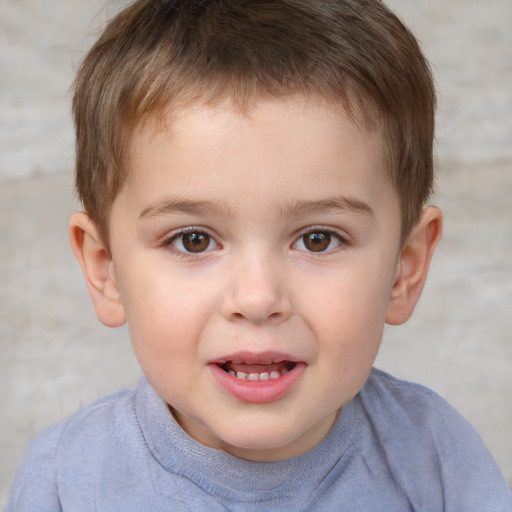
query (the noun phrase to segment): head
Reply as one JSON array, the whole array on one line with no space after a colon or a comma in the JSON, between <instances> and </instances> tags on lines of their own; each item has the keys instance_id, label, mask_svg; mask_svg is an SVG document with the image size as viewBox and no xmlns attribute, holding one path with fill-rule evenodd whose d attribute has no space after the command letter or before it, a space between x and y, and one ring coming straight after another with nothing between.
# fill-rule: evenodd
<instances>
[{"instance_id":1,"label":"head","mask_svg":"<svg viewBox=\"0 0 512 512\"><path fill-rule=\"evenodd\" d=\"M175 2L137 1L113 20L86 59L77 77L74 106L77 129L77 189L86 211L71 218L71 243L82 267L100 321L114 327L127 321L134 351L146 375L184 429L198 441L245 458L271 460L293 457L313 447L328 433L340 409L362 387L377 354L384 324L406 322L419 298L441 229L440 212L423 206L432 186L433 87L428 68L413 37L380 1L219 1Z\"/></svg>"},{"instance_id":2,"label":"head","mask_svg":"<svg viewBox=\"0 0 512 512\"><path fill-rule=\"evenodd\" d=\"M379 0L350 0L208 1L138 0L113 19L84 61L76 78L73 105L76 130L76 190L88 214L97 226L105 243L109 241L109 214L113 201L128 176L128 147L133 130L147 120L167 112L177 112L194 103L214 104L229 98L237 109L244 112L259 99L300 94L341 105L353 121L364 129L382 131L386 169L400 200L402 241L417 221L433 186L433 147L435 92L429 68L414 36Z\"/></svg>"}]
</instances>

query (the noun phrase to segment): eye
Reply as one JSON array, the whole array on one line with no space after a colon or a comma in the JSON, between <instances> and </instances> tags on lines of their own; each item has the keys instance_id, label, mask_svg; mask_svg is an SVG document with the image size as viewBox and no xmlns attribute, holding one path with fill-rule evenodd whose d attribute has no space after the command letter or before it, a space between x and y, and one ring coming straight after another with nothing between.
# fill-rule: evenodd
<instances>
[{"instance_id":1,"label":"eye","mask_svg":"<svg viewBox=\"0 0 512 512\"><path fill-rule=\"evenodd\" d=\"M194 229L194 230L183 231L172 235L164 242L164 246L171 247L178 252L188 254L197 254L213 250L219 247L219 245L209 234L199 230Z\"/></svg>"},{"instance_id":2,"label":"eye","mask_svg":"<svg viewBox=\"0 0 512 512\"><path fill-rule=\"evenodd\" d=\"M293 244L292 248L314 253L323 253L332 251L341 245L345 242L342 237L331 231L325 230L312 230L303 235Z\"/></svg>"}]
</instances>

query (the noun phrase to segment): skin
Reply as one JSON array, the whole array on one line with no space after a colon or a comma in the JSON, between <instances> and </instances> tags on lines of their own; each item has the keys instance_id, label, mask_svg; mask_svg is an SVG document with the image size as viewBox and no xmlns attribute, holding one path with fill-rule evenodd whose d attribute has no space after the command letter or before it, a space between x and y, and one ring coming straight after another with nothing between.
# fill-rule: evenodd
<instances>
[{"instance_id":1,"label":"skin","mask_svg":"<svg viewBox=\"0 0 512 512\"><path fill-rule=\"evenodd\" d=\"M111 327L128 323L133 348L145 374L183 429L198 442L249 460L273 461L300 455L317 445L330 431L340 410L362 387L376 357L385 323L400 324L409 318L420 295L432 254L441 234L441 212L428 207L403 247L400 242L400 211L397 195L386 175L380 131L363 132L339 108L298 97L260 101L244 115L237 113L228 102L215 107L195 105L165 123L140 125L131 138L129 178L112 204L109 248L103 243L86 213L75 213L70 222L71 244L82 268L100 320ZM256 357L270 352L284 354L302 369L281 397L262 403L239 399L222 386L212 370L214 363L241 353Z\"/></svg>"}]
</instances>

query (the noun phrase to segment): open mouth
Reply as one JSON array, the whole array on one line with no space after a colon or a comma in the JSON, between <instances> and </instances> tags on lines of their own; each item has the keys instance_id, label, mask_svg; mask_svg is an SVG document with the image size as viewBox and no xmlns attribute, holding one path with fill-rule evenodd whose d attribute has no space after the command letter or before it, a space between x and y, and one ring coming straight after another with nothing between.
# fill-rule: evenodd
<instances>
[{"instance_id":1,"label":"open mouth","mask_svg":"<svg viewBox=\"0 0 512 512\"><path fill-rule=\"evenodd\" d=\"M304 374L307 363L292 356L274 352L260 353L242 352L208 362L213 377L222 389L237 400L242 402L259 404L275 402L291 391Z\"/></svg>"},{"instance_id":2,"label":"open mouth","mask_svg":"<svg viewBox=\"0 0 512 512\"><path fill-rule=\"evenodd\" d=\"M217 364L223 371L240 380L257 381L274 380L279 378L283 375L287 373L295 367L297 363L290 361L268 362L270 363L254 364L229 361L221 364Z\"/></svg>"}]
</instances>

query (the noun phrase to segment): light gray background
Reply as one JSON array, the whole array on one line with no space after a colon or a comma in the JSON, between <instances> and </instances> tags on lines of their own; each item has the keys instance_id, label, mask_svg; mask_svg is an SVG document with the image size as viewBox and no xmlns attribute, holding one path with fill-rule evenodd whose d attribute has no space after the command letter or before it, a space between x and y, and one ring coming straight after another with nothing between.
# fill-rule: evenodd
<instances>
[{"instance_id":1,"label":"light gray background","mask_svg":"<svg viewBox=\"0 0 512 512\"><path fill-rule=\"evenodd\" d=\"M0 0L0 507L3 503L11 474L31 438L43 428L93 400L122 387L135 385L141 373L132 355L126 329L109 330L97 322L78 268L68 247L66 221L75 208L72 190L73 142L68 90L78 63L93 40L105 18L125 2L98 0ZM441 393L473 423L497 459L508 480L512 485L512 30L512 2L508 0L389 0L388 4L400 14L422 42L426 54L432 62L440 94L438 122L438 194L434 201L445 211L445 236L433 263L429 282L413 319L404 326L387 329L377 365L401 377L421 382Z\"/></svg>"}]
</instances>

